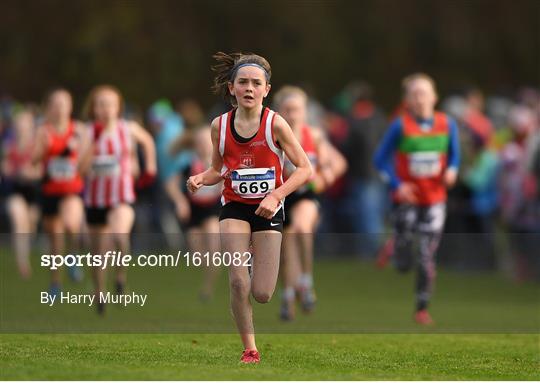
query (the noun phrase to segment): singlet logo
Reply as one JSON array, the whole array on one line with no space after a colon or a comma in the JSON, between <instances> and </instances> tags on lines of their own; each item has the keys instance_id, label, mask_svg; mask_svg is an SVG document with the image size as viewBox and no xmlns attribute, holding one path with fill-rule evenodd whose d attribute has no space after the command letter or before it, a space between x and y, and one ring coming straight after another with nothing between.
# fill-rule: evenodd
<instances>
[{"instance_id":1,"label":"singlet logo","mask_svg":"<svg viewBox=\"0 0 540 383\"><path fill-rule=\"evenodd\" d=\"M254 157L252 153L247 152L240 154L240 163L242 167L247 168L252 168L254 165Z\"/></svg>"},{"instance_id":2,"label":"singlet logo","mask_svg":"<svg viewBox=\"0 0 540 383\"><path fill-rule=\"evenodd\" d=\"M256 147L261 146L265 147L267 145L265 140L259 140L261 141L256 141L251 143L249 146L252 147Z\"/></svg>"}]
</instances>

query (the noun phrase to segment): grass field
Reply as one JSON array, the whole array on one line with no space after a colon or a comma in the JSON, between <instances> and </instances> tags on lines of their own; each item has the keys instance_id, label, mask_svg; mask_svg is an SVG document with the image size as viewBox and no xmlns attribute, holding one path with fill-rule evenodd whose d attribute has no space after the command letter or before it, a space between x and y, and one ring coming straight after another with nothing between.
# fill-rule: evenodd
<instances>
[{"instance_id":1,"label":"grass field","mask_svg":"<svg viewBox=\"0 0 540 383\"><path fill-rule=\"evenodd\" d=\"M238 364L240 345L235 335L190 335L186 334L118 335L9 335L0 337L2 367L0 375L1 379L54 379L67 380L76 379L139 380L143 379L208 380L289 380L293 379L308 380L314 379L327 380L399 379L416 380L428 379L447 380L540 380L539 335L440 335L436 334L410 335L336 335L326 334L282 335L260 335L258 339L263 360L259 366L243 366Z\"/></svg>"},{"instance_id":2,"label":"grass field","mask_svg":"<svg viewBox=\"0 0 540 383\"><path fill-rule=\"evenodd\" d=\"M393 269L377 270L370 264L349 260L316 262L318 301L315 313L310 316L300 315L294 323L282 323L278 320L279 298L277 294L269 305L255 305L254 312L262 363L257 366L238 365L241 347L233 326L228 307L228 289L225 274L220 280L214 300L207 305L198 301L197 292L201 275L201 269L130 269L130 290L149 293L148 304L142 308L108 307L105 318L99 318L92 307L69 305L50 308L39 303L39 292L48 288L48 273L34 266L35 274L30 282L19 281L11 255L4 252L0 257L1 272L0 313L0 379L129 379L226 380L230 379L265 380L284 379L395 379L490 380L495 379L540 380L540 290L537 283L516 284L501 276L493 274L468 274L440 271L432 312L437 324L431 328L420 328L411 321L412 313L414 275L398 276ZM92 291L88 278L81 284L65 283L64 290L79 292Z\"/></svg>"}]
</instances>

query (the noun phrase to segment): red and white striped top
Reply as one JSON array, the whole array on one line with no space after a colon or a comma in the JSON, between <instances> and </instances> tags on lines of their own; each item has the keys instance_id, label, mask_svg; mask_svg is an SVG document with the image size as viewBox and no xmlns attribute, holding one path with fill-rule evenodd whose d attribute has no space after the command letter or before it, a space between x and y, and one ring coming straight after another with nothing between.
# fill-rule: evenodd
<instances>
[{"instance_id":1,"label":"red and white striped top","mask_svg":"<svg viewBox=\"0 0 540 383\"><path fill-rule=\"evenodd\" d=\"M113 207L121 203L133 203L136 198L134 188L134 184L131 159L132 141L131 133L125 120L120 120L115 129L97 134L101 128L95 124L92 127L92 137L94 137L94 150L91 168L87 177L84 198L86 207L102 208Z\"/></svg>"}]
</instances>

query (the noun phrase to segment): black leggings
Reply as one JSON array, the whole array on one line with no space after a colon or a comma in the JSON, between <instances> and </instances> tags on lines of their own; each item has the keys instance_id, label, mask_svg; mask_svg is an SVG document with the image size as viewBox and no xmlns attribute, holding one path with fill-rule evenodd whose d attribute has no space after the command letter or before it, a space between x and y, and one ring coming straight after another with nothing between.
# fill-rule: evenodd
<instances>
[{"instance_id":1,"label":"black leggings","mask_svg":"<svg viewBox=\"0 0 540 383\"><path fill-rule=\"evenodd\" d=\"M418 253L416 290L417 310L421 310L427 308L433 291L436 273L435 255L439 245L444 225L446 213L446 206L443 202L429 206L418 206L399 204L394 206L395 244L394 254L397 269L402 272L408 271L414 266L415 244L418 240Z\"/></svg>"}]
</instances>

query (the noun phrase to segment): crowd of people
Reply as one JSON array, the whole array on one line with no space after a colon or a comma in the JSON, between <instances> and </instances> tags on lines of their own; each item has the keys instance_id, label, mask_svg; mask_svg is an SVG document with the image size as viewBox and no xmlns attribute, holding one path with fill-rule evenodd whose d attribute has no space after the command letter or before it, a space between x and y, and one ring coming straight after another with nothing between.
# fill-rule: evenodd
<instances>
[{"instance_id":1,"label":"crowd of people","mask_svg":"<svg viewBox=\"0 0 540 383\"><path fill-rule=\"evenodd\" d=\"M12 245L21 277L31 277L31 235L39 230L47 233L51 250L55 255L76 248L87 232L93 239L91 245L99 254L112 246L128 254L131 248L130 233L184 233L191 248L211 252L225 249L268 254L266 259L255 257L250 269L230 268L231 306L246 349L244 360L257 360L250 304L246 297L251 293L258 302L265 303L271 298L279 272L282 280L282 320L294 319L297 298L304 311L311 312L316 300L312 268L317 233L352 233L353 241L326 238L334 256L350 255L375 261L383 268L391 259L402 272L412 268L411 241L413 233L419 232L420 252L417 288L417 323L432 322L426 311L434 276L435 255L440 243L439 262L460 269L492 270L501 267L501 257L511 260L511 270L517 280L540 279L539 239L540 227L540 90L522 87L512 97L494 96L485 98L480 89L468 88L440 100L440 114L433 109L438 97L434 80L423 74L404 79L404 102L387 114L376 104L371 85L360 81L351 82L327 107L299 87L285 86L269 95L270 68L265 59L255 56L215 56L221 62L214 89L225 98L206 112L194 99L183 99L174 107L166 98L155 101L144 116L130 113L119 90L109 85L96 86L88 95L80 119L74 118L72 97L68 89L58 88L48 92L42 105L17 102L5 95L1 100L1 231L15 233ZM211 299L219 268L208 267L199 293L202 300ZM124 292L127 270L118 268L114 279L117 293ZM105 272L94 269L93 276L96 293L105 290ZM51 272L50 294L61 291L61 272ZM252 234L245 240L238 236L217 242L219 232ZM69 267L70 278L81 279L81 270ZM274 231L283 232L283 242L271 239Z\"/></svg>"},{"instance_id":2,"label":"crowd of people","mask_svg":"<svg viewBox=\"0 0 540 383\"><path fill-rule=\"evenodd\" d=\"M440 102L440 108L458 121L463 161L456 186L450 191L448 218L445 231L449 233L488 234L463 243L481 246L475 254L483 258L464 257L458 259L453 249L441 255L442 261L466 268L494 268L498 266L495 233L499 231L514 233L534 233L540 226L535 210L538 186L538 116L539 90L532 88L521 88L513 97L493 96L485 98L479 89L472 88L450 94ZM388 211L388 192L371 161L375 150L390 122L399 112L399 106L391 113L385 113L374 101L371 87L363 82L351 82L326 108L315 99L309 97L307 117L311 125L320 127L322 132L346 159L348 166L347 172L320 199L322 209L317 231L329 233L364 233L352 248L350 244L337 243L336 253L355 254L363 258L373 258L384 240L385 218ZM195 149L191 133L208 124L208 120L227 108L224 103L215 104L206 114L198 102L191 99L180 100L175 109L168 99L160 99L150 106L146 116L125 112L126 117L135 119L145 126L153 137L156 147L158 168L156 184L142 191L134 208L149 213L135 223L135 231L174 233L182 229L164 199L171 177L176 177L190 166ZM5 95L1 98L2 178L2 232L36 232L42 213L44 218L47 212L40 208L42 201L40 183L44 173L39 164L19 168L15 177L12 163L23 163L38 139L37 129L46 118L46 107L36 103L21 103ZM520 279L528 273L527 261L521 259L516 265ZM40 226L44 231L47 224L45 219ZM9 198L16 194L25 198ZM14 179L24 179L23 185ZM82 208L69 207L76 212Z\"/></svg>"},{"instance_id":3,"label":"crowd of people","mask_svg":"<svg viewBox=\"0 0 540 383\"><path fill-rule=\"evenodd\" d=\"M539 169L538 150L539 90L524 86L512 96L493 96L485 98L480 89L470 88L452 94L441 100L440 107L458 122L463 164L456 185L449 193L448 218L444 232L463 237L463 241L444 241L439 261L458 268L471 269L492 269L502 266L495 233L509 233L514 270L518 278L530 278L535 260L529 249L534 246L534 237L526 234L538 232L540 225L537 210ZM329 245L338 254L355 254L362 258L375 258L385 240L389 203L387 187L379 176L372 160L376 148L393 117L399 114L400 105L391 113L386 113L375 103L372 89L366 82L349 83L327 108L313 98L308 99L307 118L312 126L317 126L349 164L346 173L319 198L322 218L317 222L316 230L325 233L360 233L357 240L350 243L338 241ZM175 233L183 230L173 211L185 218L185 212L173 198L176 210L170 210L170 201L164 199L174 180L190 166L196 150L193 133L208 124L208 120L226 109L226 103L217 103L206 113L198 102L192 99L181 99L174 108L168 99L160 99L150 106L145 116L124 111L124 115L143 124L154 139L157 155L157 181L140 192L134 208L141 213L134 225L134 232ZM33 233L40 227L45 232L49 225L47 206L42 205L48 189L40 186L44 172L39 163L21 167L39 140L38 128L46 119L48 106L35 103L21 103L5 95L1 99L2 176L1 197L2 232ZM83 208L73 201L68 209L70 217L80 221ZM24 253L27 243L17 242L16 246ZM464 250L476 246L474 253ZM21 263L21 270L28 267Z\"/></svg>"}]
</instances>

